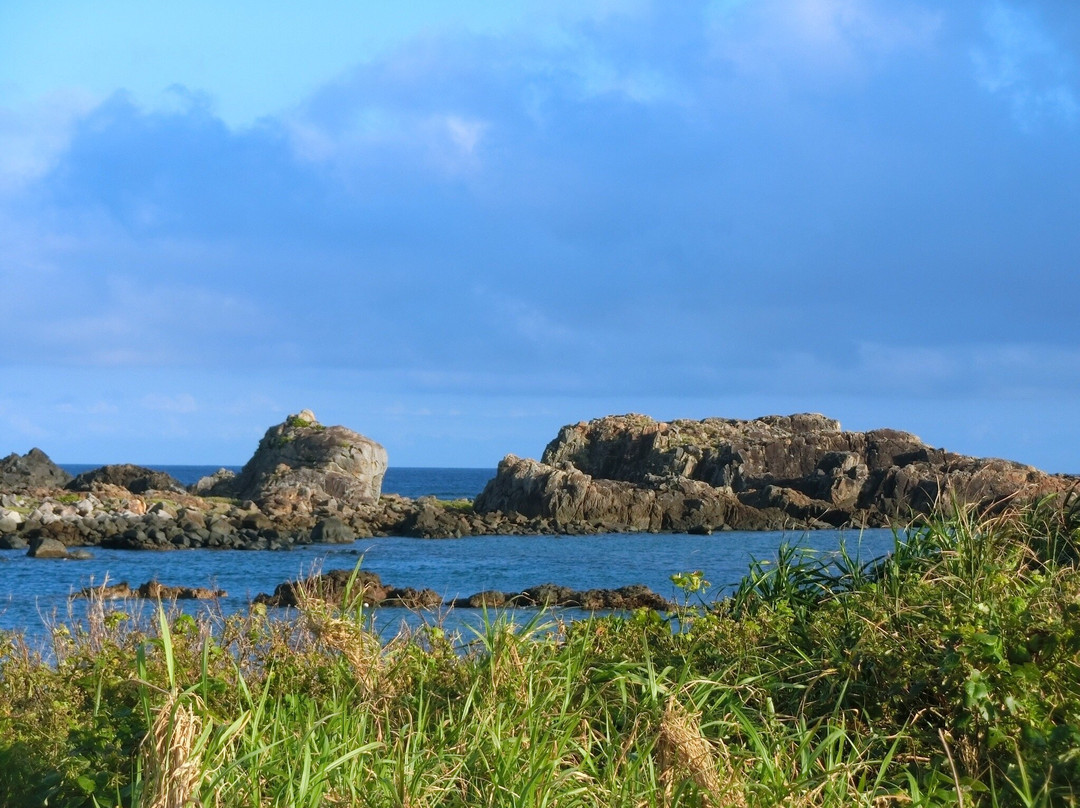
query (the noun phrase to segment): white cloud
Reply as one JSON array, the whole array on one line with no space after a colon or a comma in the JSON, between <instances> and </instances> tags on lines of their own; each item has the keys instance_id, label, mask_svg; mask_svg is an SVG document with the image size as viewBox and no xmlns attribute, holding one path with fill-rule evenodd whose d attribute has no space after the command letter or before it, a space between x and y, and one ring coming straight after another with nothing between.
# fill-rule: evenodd
<instances>
[{"instance_id":1,"label":"white cloud","mask_svg":"<svg viewBox=\"0 0 1080 808\"><path fill-rule=\"evenodd\" d=\"M479 143L488 125L481 121L472 119L459 115L447 115L442 119L451 140L462 153L470 156L474 154Z\"/></svg>"},{"instance_id":2,"label":"white cloud","mask_svg":"<svg viewBox=\"0 0 1080 808\"><path fill-rule=\"evenodd\" d=\"M894 4L873 0L763 0L759 2L741 2L737 0L719 0L710 7L710 29L714 57L735 66L740 73L763 74L775 79L803 76L805 71L833 76L859 75L868 68L869 59L898 50L926 45L934 39L941 26L941 15L914 4Z\"/></svg>"},{"instance_id":3,"label":"white cloud","mask_svg":"<svg viewBox=\"0 0 1080 808\"><path fill-rule=\"evenodd\" d=\"M68 146L77 121L94 107L96 100L87 94L74 92L54 92L31 103L24 103L17 106L0 106L0 194L19 190L51 170Z\"/></svg>"},{"instance_id":4,"label":"white cloud","mask_svg":"<svg viewBox=\"0 0 1080 808\"><path fill-rule=\"evenodd\" d=\"M1002 97L1009 103L1014 120L1022 129L1029 130L1047 121L1074 125L1080 116L1080 100L1071 80L1076 71L1075 60L1057 45L1047 30L1030 14L998 1L990 6L984 17L985 45L973 48L970 54L976 80L985 91Z\"/></svg>"}]
</instances>

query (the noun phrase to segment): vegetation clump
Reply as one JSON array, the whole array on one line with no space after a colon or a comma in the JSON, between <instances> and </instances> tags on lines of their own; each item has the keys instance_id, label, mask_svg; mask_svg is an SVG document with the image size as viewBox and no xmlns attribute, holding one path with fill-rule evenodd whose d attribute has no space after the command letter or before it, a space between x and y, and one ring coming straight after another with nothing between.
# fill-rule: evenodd
<instances>
[{"instance_id":1,"label":"vegetation clump","mask_svg":"<svg viewBox=\"0 0 1080 808\"><path fill-rule=\"evenodd\" d=\"M980 522L961 514L898 535L893 554L866 564L845 554L818 558L783 548L774 562L756 562L732 596L713 603L704 599L709 584L696 572L676 575L686 605L671 614L646 611L569 623L542 612L524 626L494 617L474 638L451 636L435 625L381 643L366 618L362 598L344 598L340 607L302 598L295 618L274 621L261 606L216 625L160 611L150 624L97 607L84 625L55 629L51 661L33 652L17 635L0 635L0 805L430 806L1070 806L1080 799L1080 507L1050 502Z\"/></svg>"},{"instance_id":2,"label":"vegetation clump","mask_svg":"<svg viewBox=\"0 0 1080 808\"><path fill-rule=\"evenodd\" d=\"M460 498L453 500L438 500L439 505L446 510L464 514L469 514L473 513L473 501L466 498Z\"/></svg>"}]
</instances>

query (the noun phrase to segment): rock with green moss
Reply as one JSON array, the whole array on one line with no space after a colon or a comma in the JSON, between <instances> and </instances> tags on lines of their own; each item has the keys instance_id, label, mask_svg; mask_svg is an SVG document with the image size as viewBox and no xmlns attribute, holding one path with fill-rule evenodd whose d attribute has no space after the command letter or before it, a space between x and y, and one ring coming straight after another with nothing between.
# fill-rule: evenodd
<instances>
[{"instance_id":1,"label":"rock with green moss","mask_svg":"<svg viewBox=\"0 0 1080 808\"><path fill-rule=\"evenodd\" d=\"M294 515L298 520L339 503L352 507L376 503L380 497L382 481L387 467L387 452L380 444L344 426L328 426L321 424L311 410L303 410L267 430L254 454L236 478L214 486L215 493L258 503L265 513L287 520Z\"/></svg>"},{"instance_id":2,"label":"rock with green moss","mask_svg":"<svg viewBox=\"0 0 1080 808\"><path fill-rule=\"evenodd\" d=\"M477 515L496 513L546 519L575 532L589 524L615 529L705 532L724 527L739 529L811 528L850 525L885 525L922 516L949 505L969 505L991 513L1011 502L1032 501L1048 494L1064 493L1075 486L1075 480L1006 460L967 457L929 446L910 433L887 428L862 432L842 431L839 422L816 413L742 420L715 418L663 422L637 414L604 417L563 427L538 461L507 456L474 505Z\"/></svg>"}]
</instances>

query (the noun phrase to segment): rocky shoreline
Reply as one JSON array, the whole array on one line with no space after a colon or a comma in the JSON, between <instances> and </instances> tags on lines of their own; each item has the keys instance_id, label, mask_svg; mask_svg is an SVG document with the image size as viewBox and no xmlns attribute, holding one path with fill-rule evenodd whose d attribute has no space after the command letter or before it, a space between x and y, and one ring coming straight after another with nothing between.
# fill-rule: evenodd
<instances>
[{"instance_id":1,"label":"rocky shoreline","mask_svg":"<svg viewBox=\"0 0 1080 808\"><path fill-rule=\"evenodd\" d=\"M291 580L278 585L272 593L258 594L251 604L272 607L298 607L312 601L319 601L342 607L360 602L366 607L399 607L413 610L502 608L506 607L527 608L561 607L595 611L630 610L645 608L673 612L677 605L642 585L633 585L612 589L575 590L549 582L517 592L483 591L466 597L447 600L430 588L396 587L385 583L374 572L338 569L297 581ZM210 600L228 597L224 590L163 584L153 579L134 588L126 582L87 587L73 594L72 598L108 600L142 599L159 601L178 600Z\"/></svg>"},{"instance_id":2,"label":"rocky shoreline","mask_svg":"<svg viewBox=\"0 0 1080 808\"><path fill-rule=\"evenodd\" d=\"M158 549L211 548L278 550L309 543L348 543L357 538L388 535L445 538L473 535L527 535L662 532L708 533L729 530L796 530L905 524L938 509L969 505L987 512L1048 495L1075 496L1077 477L1049 474L1012 461L967 457L931 447L909 433L888 429L845 433L837 421L815 414L765 417L748 421L716 418L659 422L642 415L611 416L563 427L538 461L508 455L476 501L446 501L381 494L388 456L380 444L344 426L325 426L307 409L270 428L238 476L223 470L187 488L166 474L132 465L106 466L71 478L38 449L0 459L0 548L25 550L39 557L78 557L80 548Z\"/></svg>"}]
</instances>

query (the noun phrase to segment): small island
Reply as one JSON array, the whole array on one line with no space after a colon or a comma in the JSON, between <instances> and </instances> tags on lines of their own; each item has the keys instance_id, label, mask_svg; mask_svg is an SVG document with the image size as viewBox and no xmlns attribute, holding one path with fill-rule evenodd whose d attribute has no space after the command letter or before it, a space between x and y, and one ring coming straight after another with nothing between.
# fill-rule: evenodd
<instances>
[{"instance_id":1,"label":"small island","mask_svg":"<svg viewBox=\"0 0 1080 808\"><path fill-rule=\"evenodd\" d=\"M131 465L110 465L71 478L38 449L0 460L0 548L25 548L38 557L62 557L83 546L157 550L192 548L281 549L301 543L348 543L359 537L397 535L439 539L475 535L532 535L636 532L707 533L732 530L800 530L909 524L937 511L969 507L983 514L1075 488L1076 477L1049 474L1013 461L968 457L926 445L913 434L891 429L848 433L837 421L818 414L767 416L751 420L722 419L657 421L645 415L610 416L563 427L537 460L506 456L475 502L382 495L381 484L388 465L387 451L376 441L344 426L324 426L310 410L304 410L269 428L239 475L223 470L186 488L167 474Z\"/></svg>"}]
</instances>

